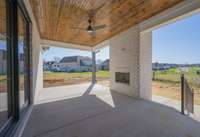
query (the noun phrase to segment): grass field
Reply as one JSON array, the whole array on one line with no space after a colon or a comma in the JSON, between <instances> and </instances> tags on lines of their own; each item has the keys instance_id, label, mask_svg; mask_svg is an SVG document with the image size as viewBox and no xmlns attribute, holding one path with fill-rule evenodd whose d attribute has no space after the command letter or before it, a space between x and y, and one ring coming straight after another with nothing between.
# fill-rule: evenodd
<instances>
[{"instance_id":1,"label":"grass field","mask_svg":"<svg viewBox=\"0 0 200 137\"><path fill-rule=\"evenodd\" d=\"M180 84L180 77L182 72L179 69L175 68L173 69L171 69L163 71L155 71L153 77L152 90L154 95L158 95L161 96L178 100L180 100L181 96L180 91L181 93ZM185 76L188 81L190 85L194 90L195 94L195 103L200 105L200 75L197 75L197 70L200 70L200 67L192 67L188 68L188 71L184 72Z\"/></svg>"},{"instance_id":2,"label":"grass field","mask_svg":"<svg viewBox=\"0 0 200 137\"><path fill-rule=\"evenodd\" d=\"M180 83L180 77L182 72L177 68L175 68L171 69L162 71L155 71L154 74L154 80L157 81L165 82L176 83ZM200 75L198 75L196 74L197 70L200 70L200 67L190 67L187 72L184 72L185 76L191 85L195 87L196 89L196 87L200 88Z\"/></svg>"},{"instance_id":3,"label":"grass field","mask_svg":"<svg viewBox=\"0 0 200 137\"><path fill-rule=\"evenodd\" d=\"M155 71L154 73L154 77L152 85L152 90L154 95L157 95L174 99L180 100L180 78L181 72L179 69L176 68L163 71ZM45 71L43 76L44 78L44 87L61 86L74 84L78 84L87 82L91 82L92 73L90 72L76 72L72 73L58 72L51 72ZM195 103L200 105L200 75L197 75L195 71L200 70L200 67L190 67L187 72L184 73L190 84L194 90L195 92ZM109 71L98 71L96 75L97 75L97 81L101 84L109 86ZM6 76L4 75L0 75L0 88L2 91L6 91Z\"/></svg>"},{"instance_id":4,"label":"grass field","mask_svg":"<svg viewBox=\"0 0 200 137\"><path fill-rule=\"evenodd\" d=\"M83 78L87 77L91 77L92 73L90 72L74 72L70 73L62 72L53 72L45 71L44 74L44 79L56 79L54 78L58 79L73 78L81 77ZM98 71L96 74L97 77L100 78L109 78L109 71Z\"/></svg>"},{"instance_id":5,"label":"grass field","mask_svg":"<svg viewBox=\"0 0 200 137\"><path fill-rule=\"evenodd\" d=\"M92 77L92 73L90 72L75 72L71 73L59 72L51 72L45 71L44 74L44 87L58 86L74 84L78 84L88 82L90 82ZM99 71L96 73L97 81L109 80L109 71Z\"/></svg>"},{"instance_id":6,"label":"grass field","mask_svg":"<svg viewBox=\"0 0 200 137\"><path fill-rule=\"evenodd\" d=\"M152 85L152 90L154 95L158 95L161 96L178 100L180 100L180 78L181 72L179 69L175 68L163 71L155 71L154 74L154 79ZM76 72L72 73L56 72L51 72L45 71L43 76L44 78L44 87L61 86L74 84L78 84L87 82L91 82L92 73L90 72ZM195 71L200 70L200 67L190 67L186 73L185 71L185 75L195 92L195 103L200 105L200 75L197 75ZM98 71L96 75L97 75L97 81L101 84L109 86L109 71ZM6 76L4 75L0 75L0 92L2 92L6 91L7 87L6 82ZM23 85L23 81L22 83L19 85ZM24 86L20 87L21 88Z\"/></svg>"}]
</instances>

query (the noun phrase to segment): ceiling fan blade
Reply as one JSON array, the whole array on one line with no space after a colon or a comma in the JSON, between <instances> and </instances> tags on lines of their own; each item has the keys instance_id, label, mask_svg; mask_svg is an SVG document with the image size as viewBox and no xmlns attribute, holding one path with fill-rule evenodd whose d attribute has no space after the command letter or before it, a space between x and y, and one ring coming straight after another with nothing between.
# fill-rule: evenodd
<instances>
[{"instance_id":1,"label":"ceiling fan blade","mask_svg":"<svg viewBox=\"0 0 200 137\"><path fill-rule=\"evenodd\" d=\"M74 29L83 30L87 30L84 28L74 27L70 27L70 29Z\"/></svg>"},{"instance_id":2,"label":"ceiling fan blade","mask_svg":"<svg viewBox=\"0 0 200 137\"><path fill-rule=\"evenodd\" d=\"M108 27L108 26L104 24L102 25L94 26L94 28L93 26L94 30L104 29L104 28Z\"/></svg>"}]
</instances>

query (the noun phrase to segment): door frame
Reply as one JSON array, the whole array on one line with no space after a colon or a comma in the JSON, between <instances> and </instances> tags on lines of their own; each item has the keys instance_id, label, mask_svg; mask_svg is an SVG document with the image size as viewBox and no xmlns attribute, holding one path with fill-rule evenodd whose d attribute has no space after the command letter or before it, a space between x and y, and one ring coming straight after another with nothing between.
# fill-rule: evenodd
<instances>
[{"instance_id":1,"label":"door frame","mask_svg":"<svg viewBox=\"0 0 200 137\"><path fill-rule=\"evenodd\" d=\"M32 50L32 45L31 32L32 26L31 28L32 23L27 11L23 0L5 0L6 4L6 26L7 34L9 38L7 38L7 62L8 88L8 115L9 117L7 121L4 125L0 130L0 136L12 136L15 131L22 120L25 116L28 110L32 103ZM25 38L27 45L27 70L26 68L27 74L27 84L25 85L27 89L27 95L28 103L27 107L20 111L19 98L19 72L18 47L18 10L20 10L21 14L25 20L26 24L26 40Z\"/></svg>"}]
</instances>

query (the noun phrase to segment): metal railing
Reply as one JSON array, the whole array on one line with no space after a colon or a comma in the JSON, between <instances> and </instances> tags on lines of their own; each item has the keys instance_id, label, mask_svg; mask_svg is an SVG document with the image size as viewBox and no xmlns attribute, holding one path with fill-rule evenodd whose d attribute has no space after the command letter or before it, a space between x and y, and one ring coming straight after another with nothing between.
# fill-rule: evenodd
<instances>
[{"instance_id":1,"label":"metal railing","mask_svg":"<svg viewBox=\"0 0 200 137\"><path fill-rule=\"evenodd\" d=\"M190 86L187 80L184 75L183 73L181 76L181 113L184 114L185 114L185 111L187 111L187 113L194 113L194 91Z\"/></svg>"}]
</instances>

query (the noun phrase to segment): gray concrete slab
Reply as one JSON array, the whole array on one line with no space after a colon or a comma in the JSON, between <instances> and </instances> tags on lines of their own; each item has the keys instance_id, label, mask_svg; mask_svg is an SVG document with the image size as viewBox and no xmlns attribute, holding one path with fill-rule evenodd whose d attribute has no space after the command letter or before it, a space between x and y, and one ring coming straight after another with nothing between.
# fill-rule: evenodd
<instances>
[{"instance_id":1,"label":"gray concrete slab","mask_svg":"<svg viewBox=\"0 0 200 137\"><path fill-rule=\"evenodd\" d=\"M178 110L179 111L181 111L181 101L176 100L164 97L153 95L152 100L152 101L163 104L164 105L171 107ZM194 105L194 114L189 114L190 117L198 121L200 121L200 105Z\"/></svg>"},{"instance_id":2,"label":"gray concrete slab","mask_svg":"<svg viewBox=\"0 0 200 137\"><path fill-rule=\"evenodd\" d=\"M197 121L191 118L180 114L176 109L153 102L139 99L134 99L109 90L107 87L96 85L91 89L88 84L84 85L79 85L77 91L73 89L73 93L65 93L66 92L71 92L66 87L62 89L62 91L57 90L53 92L59 92L72 95L63 97L59 94L50 93L55 96L46 98L43 96L39 96L44 100L33 107L33 111L23 134L23 137L200 137L200 122ZM48 98L57 98L51 102L47 101ZM43 95L49 92L44 91ZM83 92L78 91L80 88ZM62 100L58 100L59 97ZM84 89L86 89L84 93Z\"/></svg>"}]
</instances>

